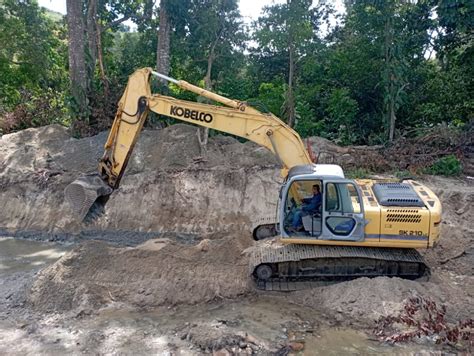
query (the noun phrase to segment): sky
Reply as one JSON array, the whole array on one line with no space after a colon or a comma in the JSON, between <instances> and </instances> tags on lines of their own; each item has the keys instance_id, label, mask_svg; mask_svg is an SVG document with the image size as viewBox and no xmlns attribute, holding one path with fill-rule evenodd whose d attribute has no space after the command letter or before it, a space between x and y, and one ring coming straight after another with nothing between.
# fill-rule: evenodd
<instances>
[{"instance_id":1,"label":"sky","mask_svg":"<svg viewBox=\"0 0 474 356\"><path fill-rule=\"evenodd\" d=\"M282 3L287 0L239 0L240 10L242 15L248 23L257 18L260 13L262 8L266 5L270 5L273 3ZM57 12L64 14L66 14L66 0L38 0L39 5Z\"/></svg>"}]
</instances>

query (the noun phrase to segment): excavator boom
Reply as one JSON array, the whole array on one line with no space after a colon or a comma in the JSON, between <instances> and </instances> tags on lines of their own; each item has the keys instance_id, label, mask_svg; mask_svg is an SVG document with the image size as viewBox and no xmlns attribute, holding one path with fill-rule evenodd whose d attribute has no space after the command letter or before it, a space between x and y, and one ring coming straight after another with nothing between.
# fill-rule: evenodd
<instances>
[{"instance_id":1,"label":"excavator boom","mask_svg":"<svg viewBox=\"0 0 474 356\"><path fill-rule=\"evenodd\" d=\"M190 123L224 132L250 140L270 150L279 160L282 166L281 176L286 177L289 169L297 165L306 165L312 162L299 135L282 121L271 113L263 113L249 106L245 103L227 98L180 80L176 80L155 72L150 68L144 68L137 71L130 76L127 86L119 102L117 112L104 148L104 153L99 163L99 179L95 176L84 176L69 185L65 191L66 198L81 221L86 216L96 200L102 196L108 196L113 190L118 188L132 152L147 116L150 111ZM219 106L181 100L171 97L151 93L149 81L152 74L170 81L181 88L195 93L226 106Z\"/></svg>"}]
</instances>

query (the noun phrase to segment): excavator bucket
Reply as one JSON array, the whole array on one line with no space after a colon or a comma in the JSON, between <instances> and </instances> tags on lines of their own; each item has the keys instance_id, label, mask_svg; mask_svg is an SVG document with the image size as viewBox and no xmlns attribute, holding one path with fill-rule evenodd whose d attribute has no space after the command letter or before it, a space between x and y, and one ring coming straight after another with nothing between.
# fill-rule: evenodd
<instances>
[{"instance_id":1,"label":"excavator bucket","mask_svg":"<svg viewBox=\"0 0 474 356\"><path fill-rule=\"evenodd\" d=\"M70 205L78 220L83 221L91 210L98 199L102 197L106 197L112 193L113 189L107 183L102 180L98 174L94 174L90 175L85 175L80 177L67 186L64 191L66 200Z\"/></svg>"}]
</instances>

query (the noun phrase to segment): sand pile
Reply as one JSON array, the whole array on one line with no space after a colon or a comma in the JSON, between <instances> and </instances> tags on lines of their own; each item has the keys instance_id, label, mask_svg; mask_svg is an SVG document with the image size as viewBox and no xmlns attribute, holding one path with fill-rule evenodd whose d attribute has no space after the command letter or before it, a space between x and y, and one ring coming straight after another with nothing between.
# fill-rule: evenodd
<instances>
[{"instance_id":1,"label":"sand pile","mask_svg":"<svg viewBox=\"0 0 474 356\"><path fill-rule=\"evenodd\" d=\"M427 177L426 183L441 199L443 210L441 230L441 238L438 245L433 249L428 250L423 254L430 266L470 276L474 276L474 227L473 223L474 219L474 183L467 181L437 177Z\"/></svg>"},{"instance_id":2,"label":"sand pile","mask_svg":"<svg viewBox=\"0 0 474 356\"><path fill-rule=\"evenodd\" d=\"M406 300L414 296L421 296L447 306L448 310L447 317L452 319L452 321L466 319L472 317L470 306L473 300L474 292L474 287L467 287L474 284L474 278L467 276L457 276L447 273L442 273L432 277L427 281L413 281L396 278L380 277L372 279L363 278L305 291L296 292L287 298L295 303L327 311L339 322L350 322L356 324L373 325L375 321L382 316L395 315L402 309Z\"/></svg>"},{"instance_id":3,"label":"sand pile","mask_svg":"<svg viewBox=\"0 0 474 356\"><path fill-rule=\"evenodd\" d=\"M251 280L248 275L248 259L241 254L250 242L246 237L231 235L218 240L204 240L193 246L179 244L166 239L151 240L135 248L114 248L100 242L90 242L79 246L52 265L41 272L33 284L28 300L37 309L43 311L65 311L70 310L89 311L115 301L126 303L135 307L147 307L185 303L190 304L222 298L234 298L249 292Z\"/></svg>"}]
</instances>

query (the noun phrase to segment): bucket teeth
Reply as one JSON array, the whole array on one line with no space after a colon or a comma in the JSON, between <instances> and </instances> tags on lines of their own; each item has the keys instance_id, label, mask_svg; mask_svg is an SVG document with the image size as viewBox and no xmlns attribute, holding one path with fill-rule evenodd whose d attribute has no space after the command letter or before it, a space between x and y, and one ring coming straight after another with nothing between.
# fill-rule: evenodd
<instances>
[{"instance_id":1,"label":"bucket teeth","mask_svg":"<svg viewBox=\"0 0 474 356\"><path fill-rule=\"evenodd\" d=\"M109 195L114 190L96 174L93 175L85 175L80 177L67 186L64 191L65 197L71 208L78 219L83 220L98 197Z\"/></svg>"}]
</instances>

